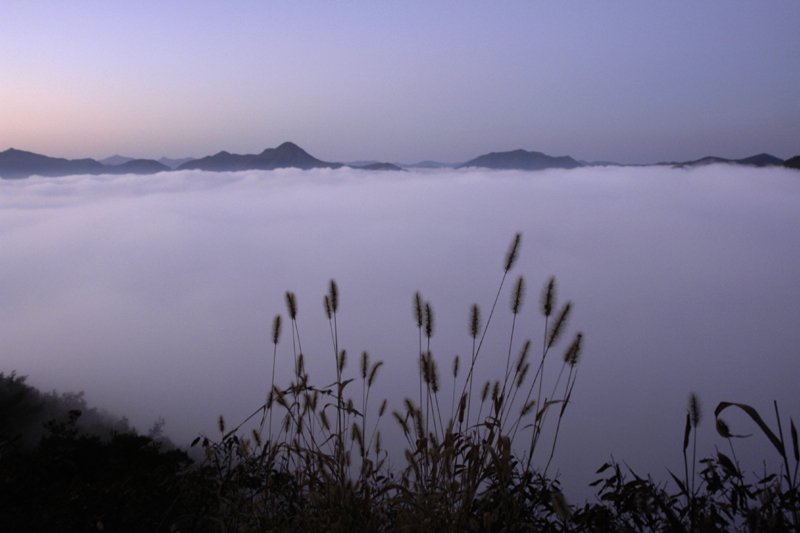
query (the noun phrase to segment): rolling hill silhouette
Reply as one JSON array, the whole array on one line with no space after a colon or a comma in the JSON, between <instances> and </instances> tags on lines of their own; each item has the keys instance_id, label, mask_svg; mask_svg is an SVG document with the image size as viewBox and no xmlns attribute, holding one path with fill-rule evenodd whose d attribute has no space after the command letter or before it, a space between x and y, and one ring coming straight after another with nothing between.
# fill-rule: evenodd
<instances>
[{"instance_id":1,"label":"rolling hill silhouette","mask_svg":"<svg viewBox=\"0 0 800 533\"><path fill-rule=\"evenodd\" d=\"M323 168L340 168L343 164L325 162L315 158L294 143L285 142L276 148L269 148L258 154L239 155L223 151L213 155L187 162L179 166L177 170L239 171L244 170L271 170L279 168L298 168L302 169Z\"/></svg>"},{"instance_id":2,"label":"rolling hill silhouette","mask_svg":"<svg viewBox=\"0 0 800 533\"><path fill-rule=\"evenodd\" d=\"M680 167L709 165L710 164L733 164L760 167L775 166L779 166L783 164L783 160L769 154L763 153L740 159L729 159L713 156L709 156L696 160L684 162L658 163L661 165L670 165Z\"/></svg>"},{"instance_id":3,"label":"rolling hill silhouette","mask_svg":"<svg viewBox=\"0 0 800 533\"><path fill-rule=\"evenodd\" d=\"M567 156L555 157L538 152L530 152L520 149L507 152L494 152L480 156L458 166L457 168L477 167L495 169L541 170L551 168L561 168L568 169L580 167L580 163L571 157Z\"/></svg>"},{"instance_id":4,"label":"rolling hill silhouette","mask_svg":"<svg viewBox=\"0 0 800 533\"><path fill-rule=\"evenodd\" d=\"M0 153L0 177L7 179L13 179L26 178L33 175L48 177L58 177L82 174L151 174L171 170L166 166L154 160L142 159L132 159L118 165L106 165L93 159L86 159L70 160L62 158L55 158L12 148Z\"/></svg>"}]
</instances>

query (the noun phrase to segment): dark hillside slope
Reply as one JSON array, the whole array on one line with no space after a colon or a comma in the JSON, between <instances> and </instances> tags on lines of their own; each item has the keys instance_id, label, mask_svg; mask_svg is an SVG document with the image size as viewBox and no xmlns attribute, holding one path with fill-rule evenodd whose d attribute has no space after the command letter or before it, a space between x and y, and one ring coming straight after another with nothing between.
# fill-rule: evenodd
<instances>
[{"instance_id":1,"label":"dark hillside slope","mask_svg":"<svg viewBox=\"0 0 800 533\"><path fill-rule=\"evenodd\" d=\"M476 167L498 169L541 170L551 168L561 168L568 169L580 167L580 163L571 157L567 156L554 157L538 152L530 152L520 149L508 152L494 152L480 156L465 163L456 168Z\"/></svg>"},{"instance_id":2,"label":"dark hillside slope","mask_svg":"<svg viewBox=\"0 0 800 533\"><path fill-rule=\"evenodd\" d=\"M62 158L54 158L12 148L0 153L0 177L7 179L27 178L32 175L36 175L48 177L54 177L78 174L98 174L103 172L107 167L95 160L89 159L70 160Z\"/></svg>"},{"instance_id":3,"label":"dark hillside slope","mask_svg":"<svg viewBox=\"0 0 800 533\"><path fill-rule=\"evenodd\" d=\"M797 155L783 162L783 166L789 168L797 169L800 170L800 155Z\"/></svg>"},{"instance_id":4,"label":"dark hillside slope","mask_svg":"<svg viewBox=\"0 0 800 533\"><path fill-rule=\"evenodd\" d=\"M762 153L750 157L739 159L729 159L712 156L707 156L696 160L683 162L659 163L665 165L670 165L678 167L696 166L700 166L712 164L728 164L752 166L758 167L779 166L783 164L783 160L769 154Z\"/></svg>"},{"instance_id":5,"label":"dark hillside slope","mask_svg":"<svg viewBox=\"0 0 800 533\"><path fill-rule=\"evenodd\" d=\"M275 148L267 148L259 154L233 154L223 151L213 155L187 162L179 166L177 170L239 171L244 170L271 170L279 168L298 168L302 169L321 168L339 168L343 165L336 163L328 163L315 158L298 146L290 142L286 142Z\"/></svg>"}]
</instances>

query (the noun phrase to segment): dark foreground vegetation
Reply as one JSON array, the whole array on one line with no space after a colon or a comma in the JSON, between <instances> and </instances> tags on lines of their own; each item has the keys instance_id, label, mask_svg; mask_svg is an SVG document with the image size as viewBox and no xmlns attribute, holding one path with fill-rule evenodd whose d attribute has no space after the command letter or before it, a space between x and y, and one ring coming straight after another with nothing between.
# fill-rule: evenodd
<instances>
[{"instance_id":1,"label":"dark foreground vegetation","mask_svg":"<svg viewBox=\"0 0 800 533\"><path fill-rule=\"evenodd\" d=\"M731 451L700 459L696 458L696 431L702 415L696 395L690 395L683 443L684 471L672 473L668 484L610 462L598 469L595 500L571 506L547 473L578 374L583 335L576 332L559 357L552 354L567 329L571 303L557 307L555 279L547 280L540 302L544 326L541 342L517 341L516 318L525 298L525 281L520 276L511 288L510 309L513 315L505 365L492 382L474 383L474 369L508 274L515 262L521 240L518 234L506 255L498 294L484 323L479 306L471 308L468 329L474 343L471 355L462 363L456 357L444 378L429 347L434 330L433 308L417 293L411 305L419 339L419 382L401 408L389 412L386 400L370 402L381 365L362 352L351 374L347 369L348 354L338 344L338 288L332 280L323 304L330 326L335 382L321 387L306 374L297 320L298 308L294 293L286 293L287 323L278 315L273 322L272 378L264 405L233 429L220 417L218 437L199 436L191 445L204 456L198 462L160 437L161 420L144 437L125 423L86 406L80 395L41 394L14 374L0 376L0 531L186 531L205 532L280 531L294 532L407 531L461 532L466 531L798 531L798 436L791 419L786 432L775 405L776 431L750 406L723 402L714 411L717 432ZM736 459L734 436L721 416L728 408L745 412L782 461L778 471L750 476ZM274 384L275 356L283 328L290 331L294 357L294 378L286 387ZM391 425L405 442L402 458L381 442L381 430Z\"/></svg>"}]
</instances>

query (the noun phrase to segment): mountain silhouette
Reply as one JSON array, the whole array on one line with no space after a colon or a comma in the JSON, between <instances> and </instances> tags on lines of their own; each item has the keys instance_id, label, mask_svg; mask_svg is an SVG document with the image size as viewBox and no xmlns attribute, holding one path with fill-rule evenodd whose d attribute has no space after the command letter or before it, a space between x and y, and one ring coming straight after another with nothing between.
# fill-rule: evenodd
<instances>
[{"instance_id":1,"label":"mountain silhouette","mask_svg":"<svg viewBox=\"0 0 800 533\"><path fill-rule=\"evenodd\" d=\"M800 155L799 155L792 157L783 162L783 166L789 168L797 169L800 170Z\"/></svg>"},{"instance_id":2,"label":"mountain silhouette","mask_svg":"<svg viewBox=\"0 0 800 533\"><path fill-rule=\"evenodd\" d=\"M54 177L78 174L98 174L104 172L107 167L94 159L86 159L70 160L62 158L55 158L11 148L0 153L0 177L8 179L26 178L32 175L38 175L48 177Z\"/></svg>"},{"instance_id":3,"label":"mountain silhouette","mask_svg":"<svg viewBox=\"0 0 800 533\"><path fill-rule=\"evenodd\" d=\"M444 163L436 161L429 160L425 160L417 163L411 164L399 164L397 165L403 168L411 168L430 169L453 168L458 166L458 164Z\"/></svg>"},{"instance_id":4,"label":"mountain silhouette","mask_svg":"<svg viewBox=\"0 0 800 533\"><path fill-rule=\"evenodd\" d=\"M106 167L102 173L127 174L152 174L160 172L173 170L170 167L158 161L147 159L133 159L124 163Z\"/></svg>"},{"instance_id":5,"label":"mountain silhouette","mask_svg":"<svg viewBox=\"0 0 800 533\"><path fill-rule=\"evenodd\" d=\"M179 166L187 162L194 160L192 157L176 159L172 158L163 157L158 160L158 162L163 164L174 170Z\"/></svg>"},{"instance_id":6,"label":"mountain silhouette","mask_svg":"<svg viewBox=\"0 0 800 533\"><path fill-rule=\"evenodd\" d=\"M70 160L62 158L55 158L12 148L0 153L0 177L7 179L13 179L26 178L33 175L48 177L59 177L71 175L86 174L94 175L101 174L152 174L158 172L171 170L168 167L154 160L120 158L128 160L121 164L107 165L93 159L84 159ZM120 156L113 156L112 161Z\"/></svg>"},{"instance_id":7,"label":"mountain silhouette","mask_svg":"<svg viewBox=\"0 0 800 533\"><path fill-rule=\"evenodd\" d=\"M478 167L496 169L540 170L551 168L559 168L570 169L582 166L581 164L571 157L567 156L554 157L538 152L530 152L520 149L508 152L494 152L480 156L460 165L456 168Z\"/></svg>"},{"instance_id":8,"label":"mountain silhouette","mask_svg":"<svg viewBox=\"0 0 800 533\"><path fill-rule=\"evenodd\" d=\"M293 143L286 142L275 148L269 148L258 154L239 155L223 151L214 155L190 161L179 166L177 170L239 171L246 170L271 170L279 168L298 168L302 169L323 168L341 168L342 164L325 162L315 158Z\"/></svg>"},{"instance_id":9,"label":"mountain silhouette","mask_svg":"<svg viewBox=\"0 0 800 533\"><path fill-rule=\"evenodd\" d=\"M394 171L405 171L404 169L395 165L391 163L386 163L377 162L369 164L358 166L351 166L351 168L363 170L371 170Z\"/></svg>"},{"instance_id":10,"label":"mountain silhouette","mask_svg":"<svg viewBox=\"0 0 800 533\"><path fill-rule=\"evenodd\" d=\"M131 157L123 156L116 154L116 155L103 159L99 160L99 162L105 165L113 166L118 165L128 162L136 158Z\"/></svg>"},{"instance_id":11,"label":"mountain silhouette","mask_svg":"<svg viewBox=\"0 0 800 533\"><path fill-rule=\"evenodd\" d=\"M223 151L200 159L163 159L159 161L148 159L133 159L117 155L103 160L55 158L12 148L0 153L0 178L7 179L25 178L34 175L46 177L55 177L80 174L152 174L165 171L194 169L212 171L267 170L282 168L310 169L315 168L342 168L342 164L322 161L313 157L294 143L286 142L275 148L268 148L257 154L238 155ZM405 168L436 168L451 167L460 168L475 167L497 169L539 170L550 168L570 169L585 166L619 164L598 162L590 163L580 162L568 156L554 157L538 152L530 152L520 149L508 152L494 152L483 155L457 166L431 161L408 165L362 161L349 166L369 170L401 170ZM758 167L783 166L791 168L800 168L800 155L786 161L766 153L762 153L750 157L739 159L728 159L710 156L688 162L664 162L655 164L679 167L689 167L723 163Z\"/></svg>"},{"instance_id":12,"label":"mountain silhouette","mask_svg":"<svg viewBox=\"0 0 800 533\"><path fill-rule=\"evenodd\" d=\"M758 167L779 166L783 164L783 160L769 154L763 153L741 159L729 159L712 156L703 157L703 158L691 161L683 162L659 163L659 165L669 165L678 167L699 166L714 164L729 164L753 166Z\"/></svg>"}]
</instances>

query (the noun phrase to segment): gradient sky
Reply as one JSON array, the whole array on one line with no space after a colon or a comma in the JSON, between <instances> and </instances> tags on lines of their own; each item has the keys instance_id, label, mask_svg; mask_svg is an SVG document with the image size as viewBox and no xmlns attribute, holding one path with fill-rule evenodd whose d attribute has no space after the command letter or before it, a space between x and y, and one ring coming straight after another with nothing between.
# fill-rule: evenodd
<instances>
[{"instance_id":1,"label":"gradient sky","mask_svg":"<svg viewBox=\"0 0 800 533\"><path fill-rule=\"evenodd\" d=\"M764 151L785 159L800 152L800 5L797 1L621 2L225 2L100 2L34 1L0 3L0 151L11 147L54 156L103 158L117 153L134 157L199 157L222 150L252 154L290 139L321 160L463 161L488 152L521 148L583 159L639 163L693 159L708 155L740 159Z\"/></svg>"}]
</instances>

